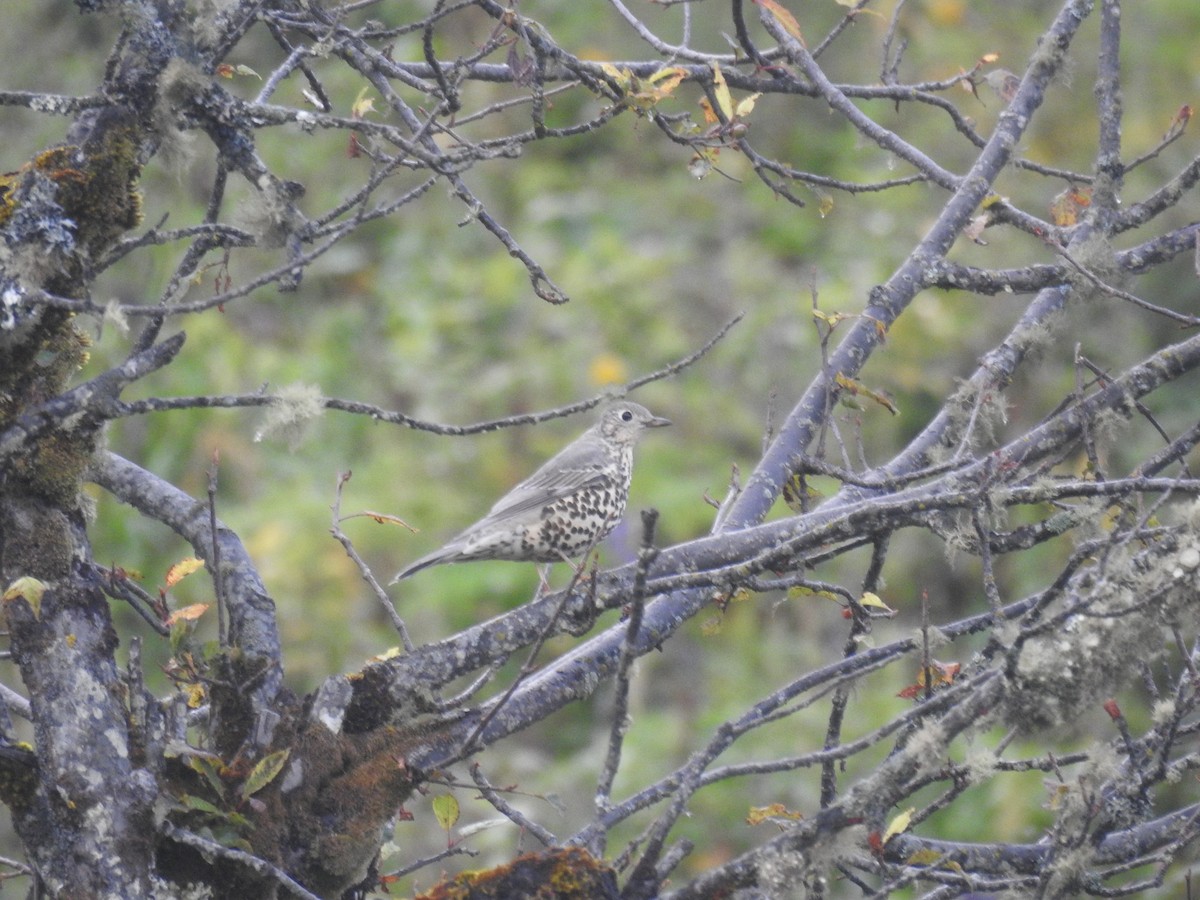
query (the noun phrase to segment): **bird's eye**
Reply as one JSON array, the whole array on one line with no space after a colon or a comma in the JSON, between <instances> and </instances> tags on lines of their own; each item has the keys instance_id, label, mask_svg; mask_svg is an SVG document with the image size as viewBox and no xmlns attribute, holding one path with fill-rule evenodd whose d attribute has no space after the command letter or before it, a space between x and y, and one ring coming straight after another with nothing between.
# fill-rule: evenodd
<instances>
[{"instance_id":1,"label":"bird's eye","mask_svg":"<svg viewBox=\"0 0 1200 900\"><path fill-rule=\"evenodd\" d=\"M633 413L629 410L624 410L621 415L621 419L626 422L630 422L633 418Z\"/></svg>"}]
</instances>

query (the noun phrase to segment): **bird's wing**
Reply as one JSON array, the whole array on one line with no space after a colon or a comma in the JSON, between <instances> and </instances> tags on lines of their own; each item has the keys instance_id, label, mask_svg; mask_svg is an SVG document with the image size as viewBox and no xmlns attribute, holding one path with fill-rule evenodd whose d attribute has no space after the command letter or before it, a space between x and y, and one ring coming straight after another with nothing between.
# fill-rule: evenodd
<instances>
[{"instance_id":1,"label":"bird's wing","mask_svg":"<svg viewBox=\"0 0 1200 900\"><path fill-rule=\"evenodd\" d=\"M444 562L460 561L462 552L481 534L488 534L499 522L514 528L537 522L545 505L584 488L601 485L612 476L610 469L613 463L590 434L586 433L570 444L497 501L487 515L454 537L437 551L419 559L396 575L394 583L424 568Z\"/></svg>"},{"instance_id":2,"label":"bird's wing","mask_svg":"<svg viewBox=\"0 0 1200 900\"><path fill-rule=\"evenodd\" d=\"M546 504L581 489L602 483L610 464L593 441L577 440L545 463L531 475L498 500L489 512L479 524L490 523L531 510L540 510Z\"/></svg>"}]
</instances>

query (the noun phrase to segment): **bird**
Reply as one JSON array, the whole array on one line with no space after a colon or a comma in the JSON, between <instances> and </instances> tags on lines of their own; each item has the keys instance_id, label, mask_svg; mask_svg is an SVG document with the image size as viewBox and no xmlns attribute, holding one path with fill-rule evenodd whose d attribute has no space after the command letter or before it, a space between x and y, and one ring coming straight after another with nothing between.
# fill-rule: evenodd
<instances>
[{"instance_id":1,"label":"bird","mask_svg":"<svg viewBox=\"0 0 1200 900\"><path fill-rule=\"evenodd\" d=\"M652 415L645 407L630 401L619 401L606 406L595 424L497 501L488 514L435 551L404 567L389 583L393 584L433 565L481 560L502 560L547 563L572 560L594 547L616 527L626 507L631 479L634 446L645 429L671 425L670 420Z\"/></svg>"}]
</instances>

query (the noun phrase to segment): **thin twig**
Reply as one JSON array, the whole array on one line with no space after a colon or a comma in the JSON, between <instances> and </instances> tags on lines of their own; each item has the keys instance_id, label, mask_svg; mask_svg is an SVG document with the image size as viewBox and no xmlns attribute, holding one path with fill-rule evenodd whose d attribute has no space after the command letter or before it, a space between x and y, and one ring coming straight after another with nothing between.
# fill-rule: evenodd
<instances>
[{"instance_id":1,"label":"thin twig","mask_svg":"<svg viewBox=\"0 0 1200 900\"><path fill-rule=\"evenodd\" d=\"M490 706L457 752L456 757L461 759L472 754L480 748L479 739L486 728L512 697L522 682L536 670L536 661L542 648L553 633L568 604L574 598L574 590L581 578L585 567L582 565L574 571L571 581L561 592L561 598L536 639L531 646L525 662L511 684L506 689ZM594 550L594 542L584 555L584 559Z\"/></svg>"},{"instance_id":2,"label":"thin twig","mask_svg":"<svg viewBox=\"0 0 1200 900\"><path fill-rule=\"evenodd\" d=\"M1130 303L1140 308L1180 323L1186 327L1200 327L1200 317L1187 315L1149 302L1131 293L1109 284L1075 258L1065 247L1049 242L1049 246L1098 289L1107 294Z\"/></svg>"},{"instance_id":3,"label":"thin twig","mask_svg":"<svg viewBox=\"0 0 1200 900\"><path fill-rule=\"evenodd\" d=\"M170 634L170 630L156 610L154 597L120 569L115 567L104 567L96 565L94 569L99 578L102 590L110 596L125 601L159 636L166 637Z\"/></svg>"},{"instance_id":4,"label":"thin twig","mask_svg":"<svg viewBox=\"0 0 1200 900\"><path fill-rule=\"evenodd\" d=\"M216 501L219 458L219 450L214 450L207 480L207 492L210 540L210 559L206 561L213 581L215 598L217 603L219 644L223 648L229 648L229 639L227 597L218 537L219 524L216 514Z\"/></svg>"},{"instance_id":5,"label":"thin twig","mask_svg":"<svg viewBox=\"0 0 1200 900\"><path fill-rule=\"evenodd\" d=\"M629 700L632 666L638 655L636 647L645 607L647 572L657 555L654 545L654 535L658 514L657 510L649 509L642 512L643 536L642 547L638 557L632 594L628 607L627 636L621 651L615 678L615 697L606 758L598 780L594 802L598 813L602 815L611 808L611 792L620 763L624 739L629 727ZM603 856L605 835L600 832L597 836L597 846L591 848L594 855Z\"/></svg>"},{"instance_id":6,"label":"thin twig","mask_svg":"<svg viewBox=\"0 0 1200 900\"><path fill-rule=\"evenodd\" d=\"M436 853L413 861L387 874L389 878L398 879L449 857L459 855L464 855L472 858L479 855L479 851L468 848L459 842Z\"/></svg>"},{"instance_id":7,"label":"thin twig","mask_svg":"<svg viewBox=\"0 0 1200 900\"><path fill-rule=\"evenodd\" d=\"M482 773L480 764L476 762L468 767L472 778L486 801L504 816L532 835L545 846L554 846L559 842L555 835L523 814L502 798L494 787Z\"/></svg>"},{"instance_id":8,"label":"thin twig","mask_svg":"<svg viewBox=\"0 0 1200 900\"><path fill-rule=\"evenodd\" d=\"M536 424L590 410L648 383L674 376L704 357L745 315L740 313L728 322L702 347L673 363L628 382L620 388L595 395L590 398L540 412L504 417L461 426L429 422L362 402L332 398L319 398L315 401L326 409L367 416L373 419L445 436L464 436L489 432L509 427ZM275 405L283 399L277 394L259 392L253 394L164 398L151 398L135 401L116 401L113 405L113 418L192 408L252 408Z\"/></svg>"},{"instance_id":9,"label":"thin twig","mask_svg":"<svg viewBox=\"0 0 1200 900\"><path fill-rule=\"evenodd\" d=\"M346 471L338 474L335 484L335 496L331 508L332 515L330 533L342 546L350 559L354 562L362 578L376 597L401 639L406 651L411 653L415 648L405 623L399 614L383 587L378 583L369 567L357 552L351 540L341 528L342 517L340 511L344 487L351 477L351 471Z\"/></svg>"},{"instance_id":10,"label":"thin twig","mask_svg":"<svg viewBox=\"0 0 1200 900\"><path fill-rule=\"evenodd\" d=\"M247 852L225 846L179 827L167 821L161 827L163 834L169 839L196 849L207 857L226 860L250 869L256 873L272 880L291 895L302 900L322 900L318 896L310 892L279 868L271 863Z\"/></svg>"}]
</instances>

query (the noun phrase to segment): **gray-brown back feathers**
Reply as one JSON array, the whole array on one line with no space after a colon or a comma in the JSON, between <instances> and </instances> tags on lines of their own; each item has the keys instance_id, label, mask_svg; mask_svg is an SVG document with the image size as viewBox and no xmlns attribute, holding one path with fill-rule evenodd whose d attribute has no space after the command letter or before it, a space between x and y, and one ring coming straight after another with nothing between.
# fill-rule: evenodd
<instances>
[{"instance_id":1,"label":"gray-brown back feathers","mask_svg":"<svg viewBox=\"0 0 1200 900\"><path fill-rule=\"evenodd\" d=\"M502 560L547 562L569 560L586 552L610 533L624 513L631 479L633 447L644 429L669 425L669 420L656 417L639 404L621 400L607 407L594 425L500 499L485 516L435 552L419 559L394 576L391 584L431 565L478 560Z\"/></svg>"}]
</instances>

